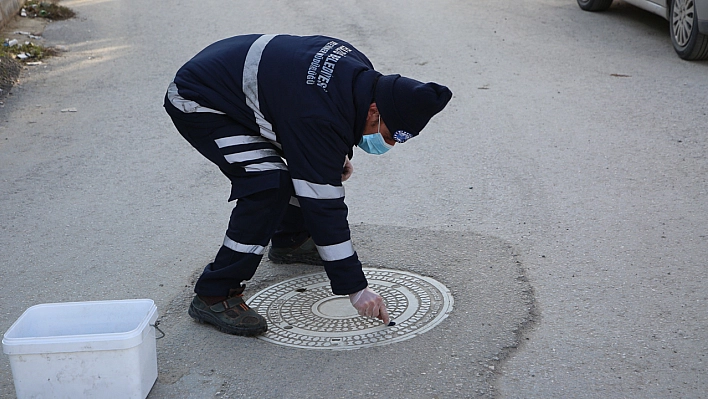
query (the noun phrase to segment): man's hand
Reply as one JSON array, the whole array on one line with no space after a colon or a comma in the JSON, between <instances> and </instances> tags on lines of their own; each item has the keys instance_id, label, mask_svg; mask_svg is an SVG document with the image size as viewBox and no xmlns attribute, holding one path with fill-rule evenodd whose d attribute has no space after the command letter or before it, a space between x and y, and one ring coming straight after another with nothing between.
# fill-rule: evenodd
<instances>
[{"instance_id":1,"label":"man's hand","mask_svg":"<svg viewBox=\"0 0 708 399\"><path fill-rule=\"evenodd\" d=\"M359 315L363 316L379 318L386 326L391 321L382 297L369 288L368 287L356 293L350 294L350 301L357 310Z\"/></svg>"},{"instance_id":2,"label":"man's hand","mask_svg":"<svg viewBox=\"0 0 708 399\"><path fill-rule=\"evenodd\" d=\"M342 182L348 180L353 173L353 166L350 161L348 157L349 156L345 156L345 162L343 168L342 178Z\"/></svg>"}]
</instances>

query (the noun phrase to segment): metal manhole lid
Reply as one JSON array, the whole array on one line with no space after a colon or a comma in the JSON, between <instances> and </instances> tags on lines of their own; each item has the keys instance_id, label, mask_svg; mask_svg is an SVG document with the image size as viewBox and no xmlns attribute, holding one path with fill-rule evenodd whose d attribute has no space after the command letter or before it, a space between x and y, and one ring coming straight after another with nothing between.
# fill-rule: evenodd
<instances>
[{"instance_id":1,"label":"metal manhole lid","mask_svg":"<svg viewBox=\"0 0 708 399\"><path fill-rule=\"evenodd\" d=\"M292 278L259 291L246 302L268 320L268 331L257 338L276 344L300 348L345 350L384 345L409 339L430 330L446 318L453 308L453 298L449 290L441 283L431 278L404 271L386 269L364 268L364 272L371 288L384 298L392 321L396 322L396 326L385 326L378 320L359 316L351 305L348 296L332 295L330 287L330 282L325 272Z\"/></svg>"}]
</instances>

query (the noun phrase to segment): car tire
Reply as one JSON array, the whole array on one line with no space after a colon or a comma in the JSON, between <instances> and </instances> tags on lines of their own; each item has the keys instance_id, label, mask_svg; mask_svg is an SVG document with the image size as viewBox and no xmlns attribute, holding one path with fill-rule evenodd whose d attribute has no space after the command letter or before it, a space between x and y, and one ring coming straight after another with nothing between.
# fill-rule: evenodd
<instances>
[{"instance_id":1,"label":"car tire","mask_svg":"<svg viewBox=\"0 0 708 399\"><path fill-rule=\"evenodd\" d=\"M608 9L612 5L613 0L576 0L580 8L586 11L603 11Z\"/></svg>"},{"instance_id":2,"label":"car tire","mask_svg":"<svg viewBox=\"0 0 708 399\"><path fill-rule=\"evenodd\" d=\"M680 58L687 60L701 60L708 59L708 35L701 34L698 30L698 19L695 10L694 0L673 0L670 5L669 20L671 38L674 49Z\"/></svg>"}]
</instances>

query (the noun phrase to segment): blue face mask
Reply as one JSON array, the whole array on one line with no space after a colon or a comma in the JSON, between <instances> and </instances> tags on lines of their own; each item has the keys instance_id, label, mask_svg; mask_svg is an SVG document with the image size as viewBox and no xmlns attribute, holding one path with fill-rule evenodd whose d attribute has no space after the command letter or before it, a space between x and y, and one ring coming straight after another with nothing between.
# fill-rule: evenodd
<instances>
[{"instance_id":1,"label":"blue face mask","mask_svg":"<svg viewBox=\"0 0 708 399\"><path fill-rule=\"evenodd\" d=\"M358 144L359 148L370 154L376 155L380 155L385 153L394 146L387 144L380 132L380 115L379 118L379 125L378 132L373 134L363 135L362 138Z\"/></svg>"}]
</instances>

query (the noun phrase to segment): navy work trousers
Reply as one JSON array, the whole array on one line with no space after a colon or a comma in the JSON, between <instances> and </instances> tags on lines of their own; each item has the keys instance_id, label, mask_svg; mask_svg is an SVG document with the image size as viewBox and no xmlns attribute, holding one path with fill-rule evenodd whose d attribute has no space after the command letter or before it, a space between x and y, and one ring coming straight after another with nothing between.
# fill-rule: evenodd
<instances>
[{"instance_id":1,"label":"navy work trousers","mask_svg":"<svg viewBox=\"0 0 708 399\"><path fill-rule=\"evenodd\" d=\"M243 134L246 128L225 115L210 113L184 113L174 107L169 101L165 101L165 107L178 131L197 151L219 167L222 172L231 180L232 188L231 199L238 199L232 212L223 244L212 263L207 265L195 286L195 293L202 296L220 296L227 295L230 289L238 287L243 282L252 278L261 260L266 247L271 240L274 247L290 247L299 244L309 237L300 208L290 204L294 191L289 171L277 170L265 172L245 173L241 168L226 161L215 141L220 138Z\"/></svg>"}]
</instances>

